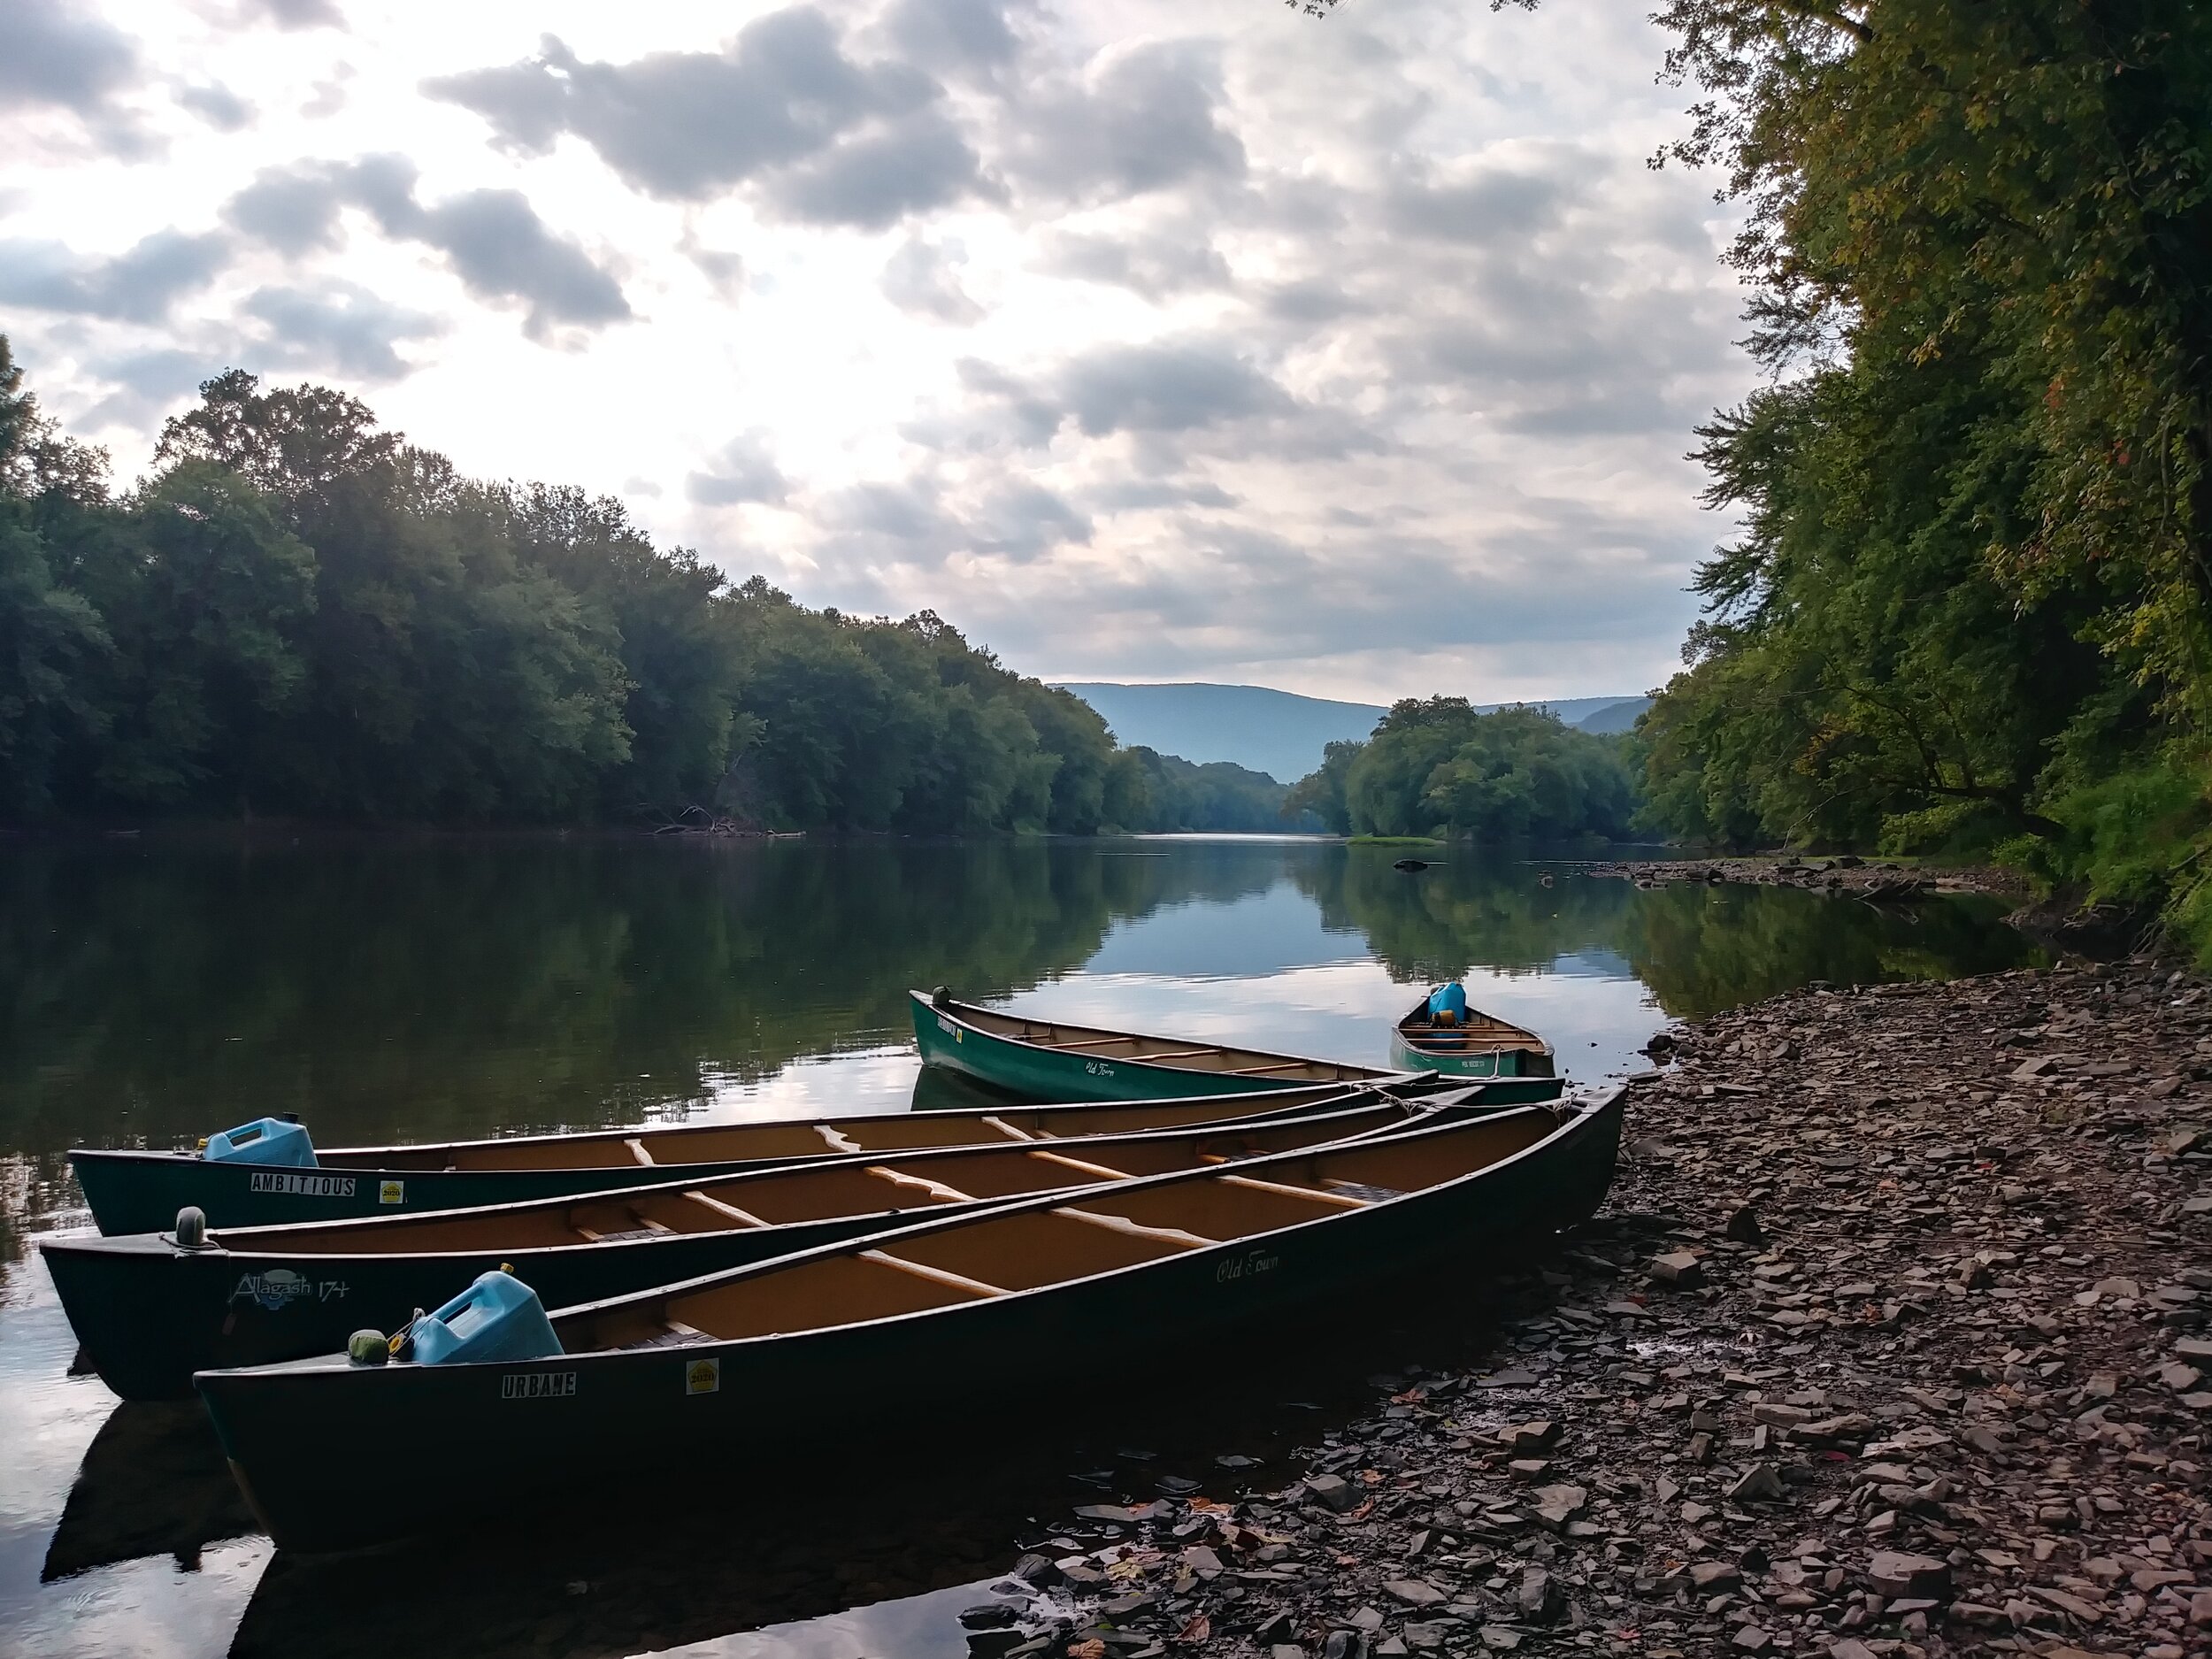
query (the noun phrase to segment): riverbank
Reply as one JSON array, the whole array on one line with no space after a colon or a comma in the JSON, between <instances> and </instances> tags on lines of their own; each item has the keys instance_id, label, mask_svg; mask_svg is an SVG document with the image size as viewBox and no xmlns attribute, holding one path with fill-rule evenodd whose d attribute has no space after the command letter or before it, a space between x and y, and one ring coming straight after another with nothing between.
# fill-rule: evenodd
<instances>
[{"instance_id":1,"label":"riverbank","mask_svg":"<svg viewBox=\"0 0 2212 1659\"><path fill-rule=\"evenodd\" d=\"M1553 1256L1479 1293L1478 1347L1456 1355L1446 1333L1467 1310L1440 1312L1434 1353L1373 1382L1372 1409L1308 1448L1302 1478L1216 1496L1133 1492L1075 1510L969 1620L976 1654L1123 1659L1190 1652L1296 1659L1409 1653L1832 1654L1838 1659L2006 1652L2183 1657L2212 1641L2212 1531L2201 1430L2212 1405L2212 982L2139 957L2123 964L1850 990L1806 989L1671 1032L1654 1050L1671 1064L1635 1084L1621 1176L1604 1214Z\"/></svg>"},{"instance_id":2,"label":"riverbank","mask_svg":"<svg viewBox=\"0 0 2212 1659\"><path fill-rule=\"evenodd\" d=\"M2032 893L2031 884L2017 872L1990 866L1937 867L1892 860L1866 860L1847 854L1830 858L1799 858L1785 856L1718 858L1594 861L1580 867L1589 876L1629 879L1642 886L1677 882L1736 882L1840 891L1871 898L1909 899L1929 895L1973 893L2024 899Z\"/></svg>"}]
</instances>

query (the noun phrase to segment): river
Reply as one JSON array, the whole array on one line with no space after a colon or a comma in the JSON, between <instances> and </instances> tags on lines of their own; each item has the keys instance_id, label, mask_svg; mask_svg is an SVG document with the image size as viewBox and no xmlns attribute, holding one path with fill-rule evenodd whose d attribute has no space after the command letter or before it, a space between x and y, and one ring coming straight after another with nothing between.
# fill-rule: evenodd
<instances>
[{"instance_id":1,"label":"river","mask_svg":"<svg viewBox=\"0 0 2212 1659\"><path fill-rule=\"evenodd\" d=\"M1655 1028L1801 986L1985 972L2039 959L1991 901L1946 898L1901 909L1780 888L1683 884L1648 890L1517 856L1452 848L1418 875L1394 870L1394 849L1260 837L1066 841L764 842L573 838L275 842L187 838L0 849L0 1653L179 1658L295 1651L595 1655L669 1650L738 1659L964 1655L957 1614L1076 1488L1187 1477L1235 1486L1213 1453L1233 1442L1263 1463L1325 1414L1328 1375L1297 1376L1221 1421L1181 1402L1083 1439L1048 1432L953 1482L917 1467L829 1492L732 1491L722 1506L664 1516L650 1494L579 1494L574 1520L501 1556L491 1543L324 1562L276 1558L237 1501L193 1408L119 1409L97 1379L68 1375L73 1345L35 1248L40 1234L88 1225L66 1171L72 1144L172 1146L262 1115L296 1111L326 1145L662 1121L839 1114L942 1103L958 1092L917 1074L904 993L915 986L1068 1018L1381 1064L1390 1025L1434 979L1463 974L1473 1004L1542 1032L1577 1080L1632 1071ZM1114 1432L1140 1426L1155 1445L1118 1445Z\"/></svg>"}]
</instances>

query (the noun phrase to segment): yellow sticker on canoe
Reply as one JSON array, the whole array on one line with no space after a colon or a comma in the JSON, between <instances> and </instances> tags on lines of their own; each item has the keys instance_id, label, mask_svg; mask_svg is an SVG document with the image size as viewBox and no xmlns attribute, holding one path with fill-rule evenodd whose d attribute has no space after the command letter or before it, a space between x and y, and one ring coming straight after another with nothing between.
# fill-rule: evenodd
<instances>
[{"instance_id":1,"label":"yellow sticker on canoe","mask_svg":"<svg viewBox=\"0 0 2212 1659\"><path fill-rule=\"evenodd\" d=\"M404 1200L404 1183L397 1180L385 1180L380 1183L379 1203L388 1205L403 1203Z\"/></svg>"},{"instance_id":2,"label":"yellow sticker on canoe","mask_svg":"<svg viewBox=\"0 0 2212 1659\"><path fill-rule=\"evenodd\" d=\"M718 1393L720 1378L719 1359L702 1358L691 1363L687 1369L685 1388L687 1395Z\"/></svg>"}]
</instances>

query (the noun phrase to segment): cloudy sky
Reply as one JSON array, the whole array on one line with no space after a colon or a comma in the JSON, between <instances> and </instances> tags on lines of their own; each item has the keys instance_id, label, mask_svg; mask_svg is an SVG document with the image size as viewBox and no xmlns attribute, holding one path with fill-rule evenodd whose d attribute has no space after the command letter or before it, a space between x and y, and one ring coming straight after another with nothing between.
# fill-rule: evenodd
<instances>
[{"instance_id":1,"label":"cloudy sky","mask_svg":"<svg viewBox=\"0 0 2212 1659\"><path fill-rule=\"evenodd\" d=\"M357 0L0 0L0 321L49 410L135 475L164 418L225 366L342 386L470 473L567 482L619 495L651 530L817 603L891 615L932 606L1021 671L1056 679L1230 680L1369 701L1448 690L1484 699L1643 691L1666 677L1694 608L1681 586L1724 526L1696 509L1690 426L1750 387L1711 180L1645 164L1680 124L1684 94L1652 83L1663 47L1637 0L1554 0L1534 17L1471 0L1351 0L1322 21L1270 0L764 0L408 4Z\"/></svg>"}]
</instances>

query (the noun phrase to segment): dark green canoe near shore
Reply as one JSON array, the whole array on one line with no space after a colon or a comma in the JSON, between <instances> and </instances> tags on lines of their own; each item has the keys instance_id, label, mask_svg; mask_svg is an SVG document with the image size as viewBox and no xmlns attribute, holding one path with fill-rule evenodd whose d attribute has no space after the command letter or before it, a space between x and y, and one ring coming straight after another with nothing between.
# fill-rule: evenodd
<instances>
[{"instance_id":1,"label":"dark green canoe near shore","mask_svg":"<svg viewBox=\"0 0 2212 1659\"><path fill-rule=\"evenodd\" d=\"M942 990L910 993L918 1048L925 1064L958 1071L1008 1095L1026 1100L1131 1100L1166 1094L1233 1094L1256 1090L1288 1090L1329 1083L1386 1084L1420 1074L1417 1068L1390 1071L1197 1041L1110 1031L994 1010L955 1000ZM1516 1099L1532 1101L1556 1098L1561 1086L1548 1076L1524 1082Z\"/></svg>"},{"instance_id":2,"label":"dark green canoe near shore","mask_svg":"<svg viewBox=\"0 0 2212 1659\"><path fill-rule=\"evenodd\" d=\"M553 1495L567 1514L599 1514L611 1501L646 1515L726 1467L760 1472L802 1458L813 1479L824 1459L941 1431L951 1421L995 1422L1017 1433L1061 1387L1147 1365L1218 1386L1236 1351L1225 1336L1252 1317L1444 1265L1471 1268L1584 1220L1601 1201L1615 1171L1622 1106L1619 1092L1494 1113L1364 1142L1281 1153L1221 1169L1149 1176L938 1219L552 1315L557 1355L472 1363L355 1363L341 1356L200 1374L195 1379L243 1492L280 1548L321 1551L528 1512Z\"/></svg>"},{"instance_id":3,"label":"dark green canoe near shore","mask_svg":"<svg viewBox=\"0 0 2212 1659\"><path fill-rule=\"evenodd\" d=\"M1432 1018L1430 1000L1425 997L1394 1026L1391 1053L1394 1062L1408 1071L1430 1071L1445 1076L1466 1079L1551 1079L1554 1075L1554 1051L1538 1034L1478 1010L1468 1010L1464 1018L1441 1025Z\"/></svg>"},{"instance_id":4,"label":"dark green canoe near shore","mask_svg":"<svg viewBox=\"0 0 2212 1659\"><path fill-rule=\"evenodd\" d=\"M199 1208L211 1226L242 1226L386 1215L529 1201L768 1164L815 1162L830 1156L1176 1127L1325 1107L1347 1098L1346 1086L1333 1085L1292 1091L1247 1089L1229 1098L1167 1098L979 1110L879 1113L833 1118L618 1129L450 1142L316 1150L311 1167L211 1161L191 1152L73 1148L68 1155L99 1230L109 1236L168 1230L184 1206ZM1427 1079L1399 1079L1408 1091L1432 1086Z\"/></svg>"},{"instance_id":5,"label":"dark green canoe near shore","mask_svg":"<svg viewBox=\"0 0 2212 1659\"><path fill-rule=\"evenodd\" d=\"M1370 1091L1342 1108L1220 1126L855 1156L514 1204L354 1220L211 1230L198 1248L181 1247L173 1233L64 1236L41 1240L41 1250L86 1363L124 1400L190 1397L194 1371L340 1352L355 1330L399 1328L417 1309L439 1307L488 1270L504 1266L554 1307L601 1300L893 1227L909 1212L948 1213L1036 1194L1222 1163L1407 1128L1485 1110L1485 1088L1474 1085L1405 1103Z\"/></svg>"}]
</instances>

